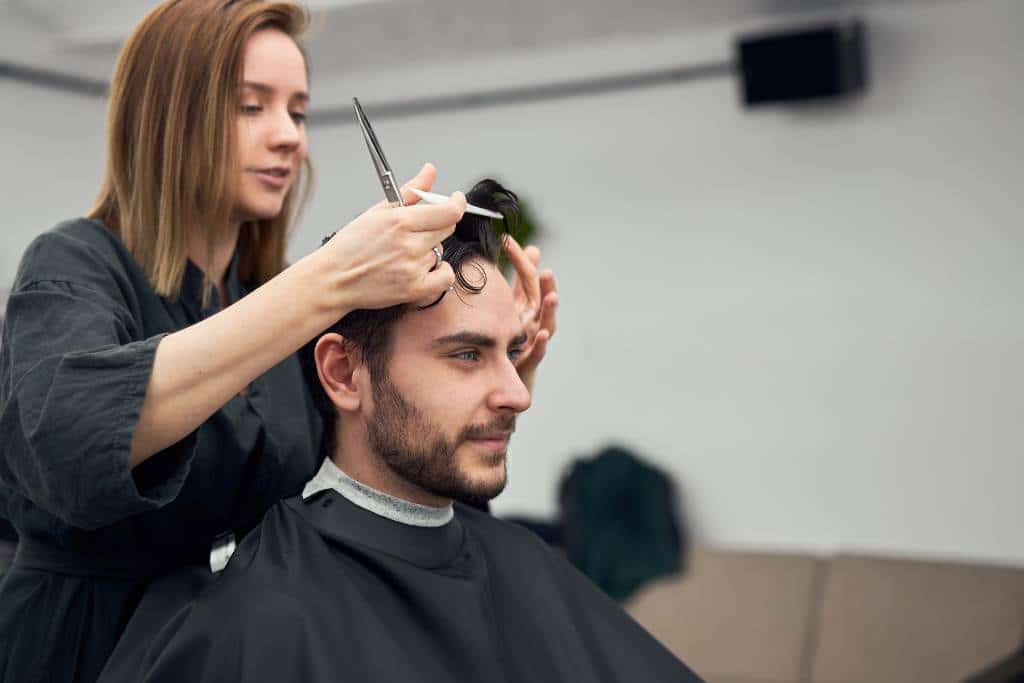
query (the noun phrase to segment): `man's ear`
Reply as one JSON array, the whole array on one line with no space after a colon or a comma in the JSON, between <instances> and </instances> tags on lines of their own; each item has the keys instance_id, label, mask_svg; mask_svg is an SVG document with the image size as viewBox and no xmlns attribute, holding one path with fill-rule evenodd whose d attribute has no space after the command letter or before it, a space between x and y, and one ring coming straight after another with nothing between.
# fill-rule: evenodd
<instances>
[{"instance_id":1,"label":"man's ear","mask_svg":"<svg viewBox=\"0 0 1024 683\"><path fill-rule=\"evenodd\" d=\"M316 344L314 354L319 380L325 392L334 405L341 411L353 412L359 409L362 397L360 381L364 368L360 363L358 354L342 335L335 333L329 333L320 337Z\"/></svg>"}]
</instances>

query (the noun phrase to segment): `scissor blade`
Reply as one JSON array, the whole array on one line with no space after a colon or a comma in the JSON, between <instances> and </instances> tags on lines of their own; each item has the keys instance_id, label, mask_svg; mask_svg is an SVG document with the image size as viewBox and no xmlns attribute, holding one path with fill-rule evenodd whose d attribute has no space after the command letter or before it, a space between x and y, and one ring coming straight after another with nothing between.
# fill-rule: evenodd
<instances>
[{"instance_id":1,"label":"scissor blade","mask_svg":"<svg viewBox=\"0 0 1024 683\"><path fill-rule=\"evenodd\" d=\"M379 142L357 98L353 97L354 109L372 160L386 197L389 202L400 205L404 205L391 168L384 155Z\"/></svg>"}]
</instances>

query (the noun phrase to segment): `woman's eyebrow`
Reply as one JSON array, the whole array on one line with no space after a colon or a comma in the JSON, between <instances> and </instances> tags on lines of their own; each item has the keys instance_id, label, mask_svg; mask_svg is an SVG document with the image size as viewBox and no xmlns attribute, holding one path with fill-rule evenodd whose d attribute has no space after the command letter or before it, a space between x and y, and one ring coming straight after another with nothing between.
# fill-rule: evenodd
<instances>
[{"instance_id":1,"label":"woman's eyebrow","mask_svg":"<svg viewBox=\"0 0 1024 683\"><path fill-rule=\"evenodd\" d=\"M273 94L277 91L272 85L254 81L243 81L242 86L246 88L250 88L264 94ZM296 99L305 102L309 101L310 97L307 91L296 91L291 95L290 99Z\"/></svg>"}]
</instances>

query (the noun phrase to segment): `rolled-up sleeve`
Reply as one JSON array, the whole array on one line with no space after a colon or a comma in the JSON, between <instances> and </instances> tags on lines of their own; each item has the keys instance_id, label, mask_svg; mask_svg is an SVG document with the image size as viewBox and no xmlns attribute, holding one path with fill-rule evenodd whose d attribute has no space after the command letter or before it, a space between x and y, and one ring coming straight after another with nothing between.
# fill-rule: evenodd
<instances>
[{"instance_id":1,"label":"rolled-up sleeve","mask_svg":"<svg viewBox=\"0 0 1024 683\"><path fill-rule=\"evenodd\" d=\"M185 479L196 442L195 432L155 457L162 461L161 471L169 473L162 480L139 485L128 466L131 443L145 397L157 347L164 334L138 340L139 331L130 314L107 293L68 282L46 280L19 285L8 300L0 374L0 482L72 526L93 529L163 506L175 498Z\"/></svg>"}]
</instances>

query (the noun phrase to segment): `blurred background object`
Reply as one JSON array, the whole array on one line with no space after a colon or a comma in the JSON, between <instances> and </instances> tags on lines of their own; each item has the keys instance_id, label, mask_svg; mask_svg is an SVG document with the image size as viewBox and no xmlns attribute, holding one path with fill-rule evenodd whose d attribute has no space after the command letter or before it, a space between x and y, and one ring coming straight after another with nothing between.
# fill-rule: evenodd
<instances>
[{"instance_id":1,"label":"blurred background object","mask_svg":"<svg viewBox=\"0 0 1024 683\"><path fill-rule=\"evenodd\" d=\"M685 516L677 496L677 486L667 474L622 446L607 446L593 456L574 459L559 483L559 514L555 519L547 520L513 516L508 519L532 530L551 545L563 550L571 562L607 594L618 601L624 601L643 585L660 577L676 575L684 570L689 550Z\"/></svg>"},{"instance_id":2,"label":"blurred background object","mask_svg":"<svg viewBox=\"0 0 1024 683\"><path fill-rule=\"evenodd\" d=\"M695 550L686 576L657 581L643 587L626 605L631 614L670 649L686 658L708 680L723 683L857 683L892 683L961 682L1004 661L1021 648L1024 631L1024 569L982 564L846 553L827 555L704 547Z\"/></svg>"},{"instance_id":3,"label":"blurred background object","mask_svg":"<svg viewBox=\"0 0 1024 683\"><path fill-rule=\"evenodd\" d=\"M643 462L633 453L619 446L609 446L590 459L576 459L561 484L560 497L565 548L570 561L614 599L625 600L644 584L655 578L679 573L683 568L687 554L685 520L681 515L674 484L664 472Z\"/></svg>"}]
</instances>

